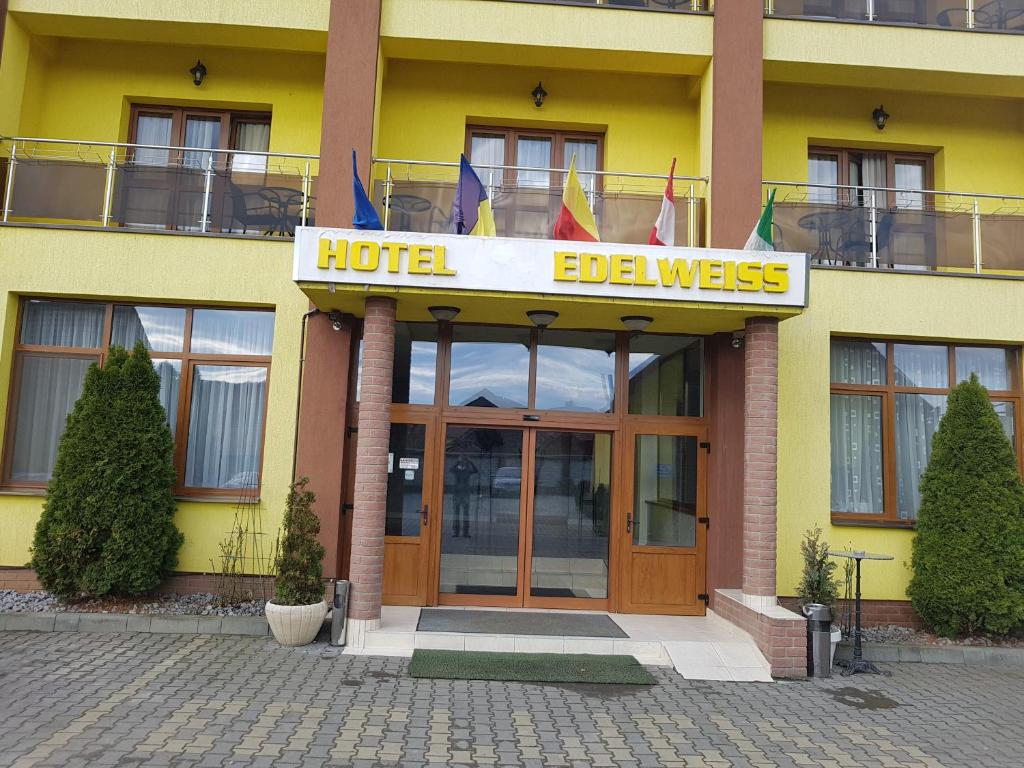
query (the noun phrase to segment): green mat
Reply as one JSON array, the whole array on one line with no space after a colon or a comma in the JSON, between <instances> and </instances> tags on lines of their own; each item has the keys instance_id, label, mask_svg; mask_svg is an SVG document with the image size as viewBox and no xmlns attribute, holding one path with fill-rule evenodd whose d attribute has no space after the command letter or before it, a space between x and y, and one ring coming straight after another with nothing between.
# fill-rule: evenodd
<instances>
[{"instance_id":1,"label":"green mat","mask_svg":"<svg viewBox=\"0 0 1024 768\"><path fill-rule=\"evenodd\" d=\"M629 655L601 655L480 652L416 649L412 656L409 672L412 677L425 678L512 681L532 682L654 685L657 680L640 665L634 657Z\"/></svg>"}]
</instances>

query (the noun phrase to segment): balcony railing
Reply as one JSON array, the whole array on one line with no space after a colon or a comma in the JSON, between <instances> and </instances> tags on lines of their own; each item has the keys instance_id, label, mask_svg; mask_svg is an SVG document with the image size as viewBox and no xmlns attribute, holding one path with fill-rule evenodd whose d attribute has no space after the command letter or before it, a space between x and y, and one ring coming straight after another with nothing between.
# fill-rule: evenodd
<instances>
[{"instance_id":1,"label":"balcony railing","mask_svg":"<svg viewBox=\"0 0 1024 768\"><path fill-rule=\"evenodd\" d=\"M184 147L29 138L0 138L0 174L3 222L27 222L151 231L164 230L274 237L291 237L296 226L314 222L318 156L234 150L213 150Z\"/></svg>"},{"instance_id":2,"label":"balcony railing","mask_svg":"<svg viewBox=\"0 0 1024 768\"><path fill-rule=\"evenodd\" d=\"M923 190L765 181L765 189L777 188L773 233L776 249L809 253L813 264L870 268L984 273L1024 271L1024 197Z\"/></svg>"},{"instance_id":3,"label":"balcony railing","mask_svg":"<svg viewBox=\"0 0 1024 768\"><path fill-rule=\"evenodd\" d=\"M892 25L905 25L952 29L964 29L1018 33L1024 33L1024 0L765 0L765 14L772 17L856 21Z\"/></svg>"},{"instance_id":4,"label":"balcony railing","mask_svg":"<svg viewBox=\"0 0 1024 768\"><path fill-rule=\"evenodd\" d=\"M620 8L691 13L713 13L714 0L507 0L505 1L545 4L600 7L605 8Z\"/></svg>"},{"instance_id":5,"label":"balcony railing","mask_svg":"<svg viewBox=\"0 0 1024 768\"><path fill-rule=\"evenodd\" d=\"M375 163L373 197L386 229L427 233L452 232L451 212L459 170L459 163L387 159L376 159ZM473 164L488 191L498 236L541 239L550 238L560 209L566 170L558 168ZM647 243L651 229L660 211L667 175L602 171L590 173L581 172L580 176L603 241L631 244ZM706 177L678 176L674 177L676 245L701 246L702 241Z\"/></svg>"}]
</instances>

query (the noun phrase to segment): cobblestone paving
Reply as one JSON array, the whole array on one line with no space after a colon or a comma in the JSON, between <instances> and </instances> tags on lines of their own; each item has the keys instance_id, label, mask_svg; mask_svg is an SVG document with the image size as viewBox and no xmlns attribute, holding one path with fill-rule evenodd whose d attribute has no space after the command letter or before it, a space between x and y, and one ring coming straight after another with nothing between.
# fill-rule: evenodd
<instances>
[{"instance_id":1,"label":"cobblestone paving","mask_svg":"<svg viewBox=\"0 0 1024 768\"><path fill-rule=\"evenodd\" d=\"M1011 668L908 664L888 666L894 676L775 683L690 682L667 669L654 669L660 684L651 688L414 680L408 676L406 659L344 656L322 642L303 649L280 649L270 638L166 635L0 633L0 766L316 766L453 765L476 766L845 766L1013 767L1024 765L1024 670Z\"/></svg>"}]
</instances>

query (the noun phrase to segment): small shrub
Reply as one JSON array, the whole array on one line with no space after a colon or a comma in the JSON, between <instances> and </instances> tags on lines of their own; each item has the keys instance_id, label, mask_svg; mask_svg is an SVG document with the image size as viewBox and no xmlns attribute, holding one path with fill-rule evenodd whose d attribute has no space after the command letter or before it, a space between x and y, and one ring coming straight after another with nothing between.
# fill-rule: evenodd
<instances>
[{"instance_id":1,"label":"small shrub","mask_svg":"<svg viewBox=\"0 0 1024 768\"><path fill-rule=\"evenodd\" d=\"M319 519L312 510L316 494L305 489L309 478L302 478L292 485L288 497L276 565L275 604L289 606L308 605L322 601L324 597L324 589L321 577L321 562L325 552L324 547L316 540L320 529Z\"/></svg>"},{"instance_id":2,"label":"small shrub","mask_svg":"<svg viewBox=\"0 0 1024 768\"><path fill-rule=\"evenodd\" d=\"M839 586L833 575L838 566L828 555L828 543L820 541L823 533L820 527L816 526L805 532L801 547L801 553L803 560L803 570L797 593L801 604L817 603L831 606L838 598Z\"/></svg>"},{"instance_id":3,"label":"small shrub","mask_svg":"<svg viewBox=\"0 0 1024 768\"><path fill-rule=\"evenodd\" d=\"M907 590L913 605L930 629L948 637L977 632L1006 634L1024 625L1024 493L1014 452L984 388L975 376L952 389L947 408L934 438L929 464L921 480L921 501L912 556L913 577Z\"/></svg>"},{"instance_id":4,"label":"small shrub","mask_svg":"<svg viewBox=\"0 0 1024 768\"><path fill-rule=\"evenodd\" d=\"M58 447L56 463L32 546L32 565L44 587L63 599L109 595L138 595L152 590L174 569L183 537L173 524L175 471L173 465L173 441L159 397L160 380L141 341L130 355L124 348L112 347L105 366L91 365Z\"/></svg>"}]
</instances>

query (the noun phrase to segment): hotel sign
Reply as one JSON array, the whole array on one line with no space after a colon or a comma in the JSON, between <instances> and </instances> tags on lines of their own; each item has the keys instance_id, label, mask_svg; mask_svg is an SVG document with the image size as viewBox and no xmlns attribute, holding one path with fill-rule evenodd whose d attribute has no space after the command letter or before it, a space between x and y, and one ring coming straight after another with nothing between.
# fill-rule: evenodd
<instances>
[{"instance_id":1,"label":"hotel sign","mask_svg":"<svg viewBox=\"0 0 1024 768\"><path fill-rule=\"evenodd\" d=\"M299 227L294 241L294 281L377 286L520 293L712 303L803 307L807 305L808 261L807 254L503 238Z\"/></svg>"}]
</instances>

